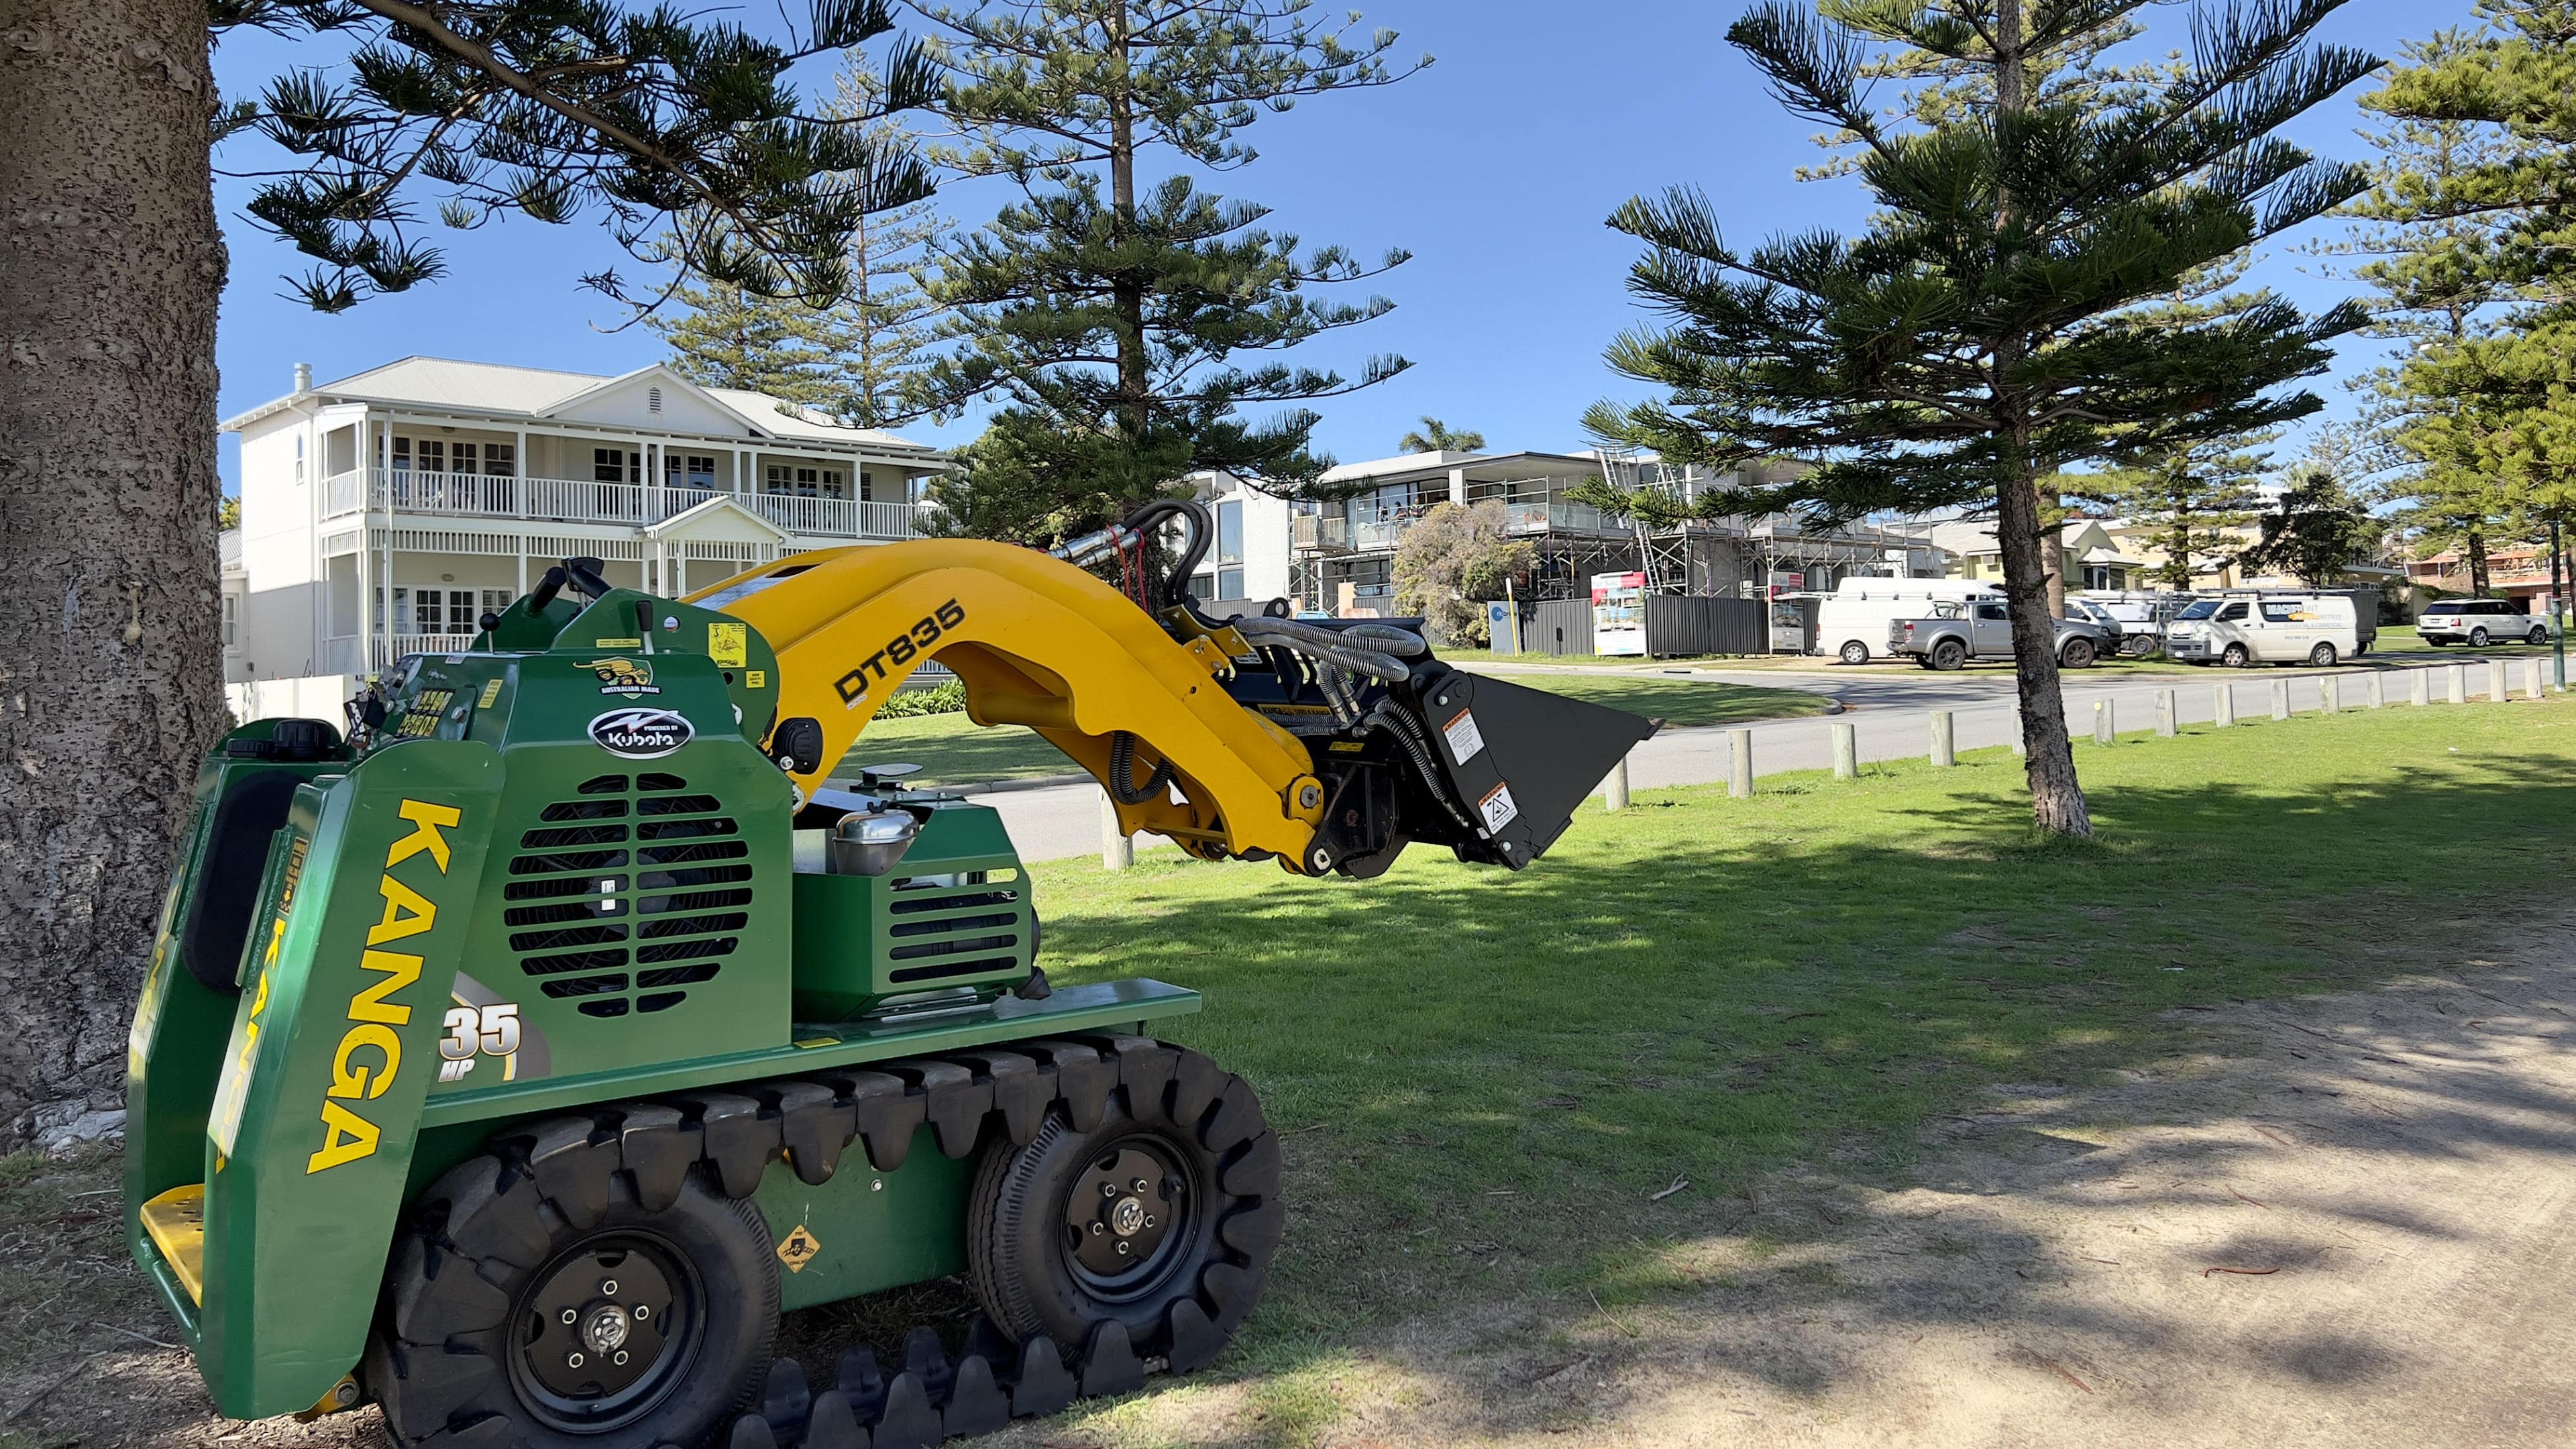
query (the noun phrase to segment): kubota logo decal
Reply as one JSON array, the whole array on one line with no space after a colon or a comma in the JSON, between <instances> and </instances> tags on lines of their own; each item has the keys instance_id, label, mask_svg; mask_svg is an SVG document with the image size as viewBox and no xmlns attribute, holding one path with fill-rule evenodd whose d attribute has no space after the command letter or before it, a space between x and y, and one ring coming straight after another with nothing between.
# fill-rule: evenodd
<instances>
[{"instance_id":1,"label":"kubota logo decal","mask_svg":"<svg viewBox=\"0 0 2576 1449\"><path fill-rule=\"evenodd\" d=\"M931 650L947 631L962 625L967 614L953 597L916 623L836 681L836 690L846 707L854 708L867 698L870 676L881 681L888 678L888 664L900 669Z\"/></svg>"},{"instance_id":2,"label":"kubota logo decal","mask_svg":"<svg viewBox=\"0 0 2576 1449\"><path fill-rule=\"evenodd\" d=\"M687 718L670 710L648 707L613 710L596 717L588 727L591 739L609 752L630 759L652 759L673 753L693 739L693 727Z\"/></svg>"},{"instance_id":3,"label":"kubota logo decal","mask_svg":"<svg viewBox=\"0 0 2576 1449\"><path fill-rule=\"evenodd\" d=\"M423 956L376 949L433 930L437 905L391 873L395 866L419 854L428 853L442 878L449 868L452 847L440 832L461 823L460 808L405 798L397 813L413 825L412 833L393 843L386 856L379 889L384 905L381 921L369 928L360 964L363 972L374 973L349 1001L346 1016L349 1023L332 1056L331 1080L320 1108L324 1142L308 1159L308 1176L375 1154L381 1130L354 1105L381 1097L392 1085L401 1067L401 1041L394 1028L409 1024L412 1007L393 998L420 979Z\"/></svg>"}]
</instances>

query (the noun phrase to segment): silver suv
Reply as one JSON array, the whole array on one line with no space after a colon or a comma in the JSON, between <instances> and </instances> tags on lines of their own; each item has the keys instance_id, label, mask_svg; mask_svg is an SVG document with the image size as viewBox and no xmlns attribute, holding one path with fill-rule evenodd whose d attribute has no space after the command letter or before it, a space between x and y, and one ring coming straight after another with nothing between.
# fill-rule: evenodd
<instances>
[{"instance_id":1,"label":"silver suv","mask_svg":"<svg viewBox=\"0 0 2576 1449\"><path fill-rule=\"evenodd\" d=\"M2438 646L2462 641L2473 647L2484 647L2492 643L2526 642L2534 645L2547 643L2550 637L2546 621L2514 610L2506 599L2471 598L2438 601L2428 606L2417 622L2419 637L2426 643Z\"/></svg>"}]
</instances>

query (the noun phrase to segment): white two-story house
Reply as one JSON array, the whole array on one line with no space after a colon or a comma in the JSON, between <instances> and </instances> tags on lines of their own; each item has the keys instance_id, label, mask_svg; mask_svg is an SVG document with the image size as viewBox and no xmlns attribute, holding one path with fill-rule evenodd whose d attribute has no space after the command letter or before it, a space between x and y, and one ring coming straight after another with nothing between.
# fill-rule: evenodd
<instances>
[{"instance_id":1,"label":"white two-story house","mask_svg":"<svg viewBox=\"0 0 2576 1449\"><path fill-rule=\"evenodd\" d=\"M244 713L276 713L270 681L311 680L302 709L403 654L461 647L483 612L503 607L565 556L600 557L608 582L677 596L786 553L914 537L918 483L943 467L938 451L882 431L844 427L760 393L698 386L659 364L614 377L413 356L318 387L299 365L293 392L220 424L242 438L238 562L227 556L226 676Z\"/></svg>"}]
</instances>

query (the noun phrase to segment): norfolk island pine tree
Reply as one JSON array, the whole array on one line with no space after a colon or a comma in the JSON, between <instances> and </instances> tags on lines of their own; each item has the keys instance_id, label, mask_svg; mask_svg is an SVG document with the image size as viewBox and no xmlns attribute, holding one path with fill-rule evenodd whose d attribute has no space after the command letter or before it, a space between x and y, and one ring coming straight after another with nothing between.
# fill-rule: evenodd
<instances>
[{"instance_id":1,"label":"norfolk island pine tree","mask_svg":"<svg viewBox=\"0 0 2576 1449\"><path fill-rule=\"evenodd\" d=\"M2269 295L2178 328L2141 313L2192 273L2343 203L2366 184L2358 168L2317 160L2272 133L2375 67L2372 56L2308 39L2340 0L2279 0L2194 13L2192 54L2151 85L2082 105L2030 85L2055 54L2144 8L2140 0L1828 0L1820 13L1782 2L1756 6L1728 31L1791 111L1851 133L1876 217L1859 236L1805 232L1741 251L1726 244L1715 206L1688 187L1623 205L1610 224L1648 243L1629 285L1669 326L1625 334L1608 353L1615 369L1666 390L1663 400L1594 406L1586 423L1597 435L1681 461L1722 464L1755 454L1811 460L1803 478L1741 492L1726 511L1798 509L1828 519L1966 505L1994 508L2013 626L2016 677L2034 820L2043 833L2091 834L2060 699L2036 479L2072 460L2120 463L2144 431L2168 444L2255 432L2318 409L2313 393L2273 391L2328 365L2328 340L2364 321L2350 305L2312 317ZM1859 79L1872 41L1904 45L1990 74L1981 98L1926 125L1881 115Z\"/></svg>"}]
</instances>

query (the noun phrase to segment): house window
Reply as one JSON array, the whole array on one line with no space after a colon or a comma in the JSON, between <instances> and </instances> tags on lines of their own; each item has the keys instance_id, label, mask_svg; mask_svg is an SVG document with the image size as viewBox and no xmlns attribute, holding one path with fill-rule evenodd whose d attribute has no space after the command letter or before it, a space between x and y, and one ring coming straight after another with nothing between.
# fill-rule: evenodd
<instances>
[{"instance_id":1,"label":"house window","mask_svg":"<svg viewBox=\"0 0 2576 1449\"><path fill-rule=\"evenodd\" d=\"M415 447L418 470L426 472L443 472L446 467L446 455L444 441L434 439L421 439L416 441Z\"/></svg>"},{"instance_id":2,"label":"house window","mask_svg":"<svg viewBox=\"0 0 2576 1449\"><path fill-rule=\"evenodd\" d=\"M628 481L628 455L625 450L613 448L594 448L594 481L615 483Z\"/></svg>"},{"instance_id":3,"label":"house window","mask_svg":"<svg viewBox=\"0 0 2576 1449\"><path fill-rule=\"evenodd\" d=\"M716 486L716 458L706 455L683 455L666 453L664 457L666 481L667 486L713 490Z\"/></svg>"},{"instance_id":4,"label":"house window","mask_svg":"<svg viewBox=\"0 0 2576 1449\"><path fill-rule=\"evenodd\" d=\"M412 468L412 441L409 437L397 436L392 439L392 452L391 465L394 470L407 471Z\"/></svg>"},{"instance_id":5,"label":"house window","mask_svg":"<svg viewBox=\"0 0 2576 1449\"><path fill-rule=\"evenodd\" d=\"M1214 579L1213 575L1203 573L1193 574L1190 580L1190 592L1196 599L1207 600L1213 598Z\"/></svg>"},{"instance_id":6,"label":"house window","mask_svg":"<svg viewBox=\"0 0 2576 1449\"><path fill-rule=\"evenodd\" d=\"M1243 555L1243 504L1239 499L1218 502L1215 509L1217 529L1216 558L1221 563L1241 562ZM1221 593L1220 597L1240 597L1240 593Z\"/></svg>"},{"instance_id":7,"label":"house window","mask_svg":"<svg viewBox=\"0 0 2576 1449\"><path fill-rule=\"evenodd\" d=\"M1218 598L1222 600L1241 600L1245 593L1245 570L1239 567L1220 569L1217 575Z\"/></svg>"},{"instance_id":8,"label":"house window","mask_svg":"<svg viewBox=\"0 0 2576 1449\"><path fill-rule=\"evenodd\" d=\"M483 445L483 471L490 476L515 476L515 444L488 443Z\"/></svg>"},{"instance_id":9,"label":"house window","mask_svg":"<svg viewBox=\"0 0 2576 1449\"><path fill-rule=\"evenodd\" d=\"M472 474L479 472L478 445L472 442L457 442L454 448L453 471L463 474Z\"/></svg>"},{"instance_id":10,"label":"house window","mask_svg":"<svg viewBox=\"0 0 2576 1449\"><path fill-rule=\"evenodd\" d=\"M226 649L235 646L237 639L239 598L227 593L221 600L221 642Z\"/></svg>"}]
</instances>

